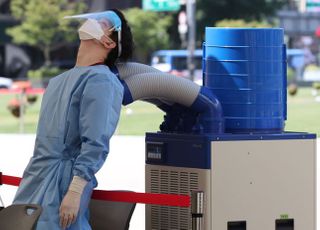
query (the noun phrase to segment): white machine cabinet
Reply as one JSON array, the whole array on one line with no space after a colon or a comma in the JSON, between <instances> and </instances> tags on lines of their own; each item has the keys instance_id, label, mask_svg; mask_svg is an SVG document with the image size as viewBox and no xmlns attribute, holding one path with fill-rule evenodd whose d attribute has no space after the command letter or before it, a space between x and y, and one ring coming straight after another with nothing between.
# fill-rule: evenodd
<instances>
[{"instance_id":1,"label":"white machine cabinet","mask_svg":"<svg viewBox=\"0 0 320 230\"><path fill-rule=\"evenodd\" d=\"M146 192L173 194L186 194L190 195L190 191L199 190L204 191L205 199L204 230L316 230L316 138L315 134L299 133L267 134L242 134L234 135L230 134L209 136L168 134L160 133L148 133L146 137ZM169 207L153 205L146 205L146 230L156 229L167 230L191 230L191 212L189 208Z\"/></svg>"}]
</instances>

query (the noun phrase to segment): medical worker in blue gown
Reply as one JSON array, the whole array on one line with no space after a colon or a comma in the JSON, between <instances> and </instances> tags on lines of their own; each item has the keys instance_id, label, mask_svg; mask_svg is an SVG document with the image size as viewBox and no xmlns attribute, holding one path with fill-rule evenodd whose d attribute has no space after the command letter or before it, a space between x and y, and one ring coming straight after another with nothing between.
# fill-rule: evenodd
<instances>
[{"instance_id":1,"label":"medical worker in blue gown","mask_svg":"<svg viewBox=\"0 0 320 230\"><path fill-rule=\"evenodd\" d=\"M123 96L123 87L116 75L111 72L109 68L117 60L125 61L132 55L132 35L126 21L121 12L115 10L98 13L80 15L68 17L80 19L83 25L79 28L79 36L81 40L75 67L62 74L57 76L50 81L43 98L35 143L34 154L24 172L23 178L14 200L14 204L31 203L42 205L43 211L37 224L37 230L54 230L61 229L84 230L91 229L88 220L88 206L93 188L98 185L94 174L102 167L109 152L109 141L115 130L119 117Z\"/></svg>"}]
</instances>

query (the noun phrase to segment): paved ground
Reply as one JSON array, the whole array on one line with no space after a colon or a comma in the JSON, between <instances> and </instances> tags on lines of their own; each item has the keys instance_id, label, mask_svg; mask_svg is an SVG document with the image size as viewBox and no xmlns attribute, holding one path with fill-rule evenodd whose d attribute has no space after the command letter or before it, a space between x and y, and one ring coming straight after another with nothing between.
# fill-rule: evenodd
<instances>
[{"instance_id":1,"label":"paved ground","mask_svg":"<svg viewBox=\"0 0 320 230\"><path fill-rule=\"evenodd\" d=\"M130 190L138 192L144 192L144 141L144 137L120 136L114 136L111 141L110 145L111 149L107 160L102 169L98 172L97 177L99 184L98 189L109 190ZM35 137L34 135L13 135L0 134L0 142L1 146L0 157L0 170L5 174L16 176L21 176L26 165L32 154ZM144 230L144 205L138 204L135 210L130 226L130 230ZM0 189L0 194L4 201L5 205L9 205L12 201L16 188L12 186L2 186ZM318 139L318 147L320 143L320 139ZM320 167L320 163L318 161L318 167ZM317 220L319 220L320 215L319 214ZM320 171L318 170L318 176Z\"/></svg>"},{"instance_id":2,"label":"paved ground","mask_svg":"<svg viewBox=\"0 0 320 230\"><path fill-rule=\"evenodd\" d=\"M144 147L144 137L118 136L114 136L111 141L110 146L110 152L107 160L102 169L98 172L97 177L99 184L97 189L108 190L130 190L138 192L144 192L144 162L145 158ZM0 141L1 145L0 156L0 171L8 175L21 177L24 169L32 155L35 136L33 135L8 135L0 134ZM138 204L134 212L130 226L130 230L144 230L144 205ZM0 194L6 206L11 204L17 187L9 186L0 186Z\"/></svg>"}]
</instances>

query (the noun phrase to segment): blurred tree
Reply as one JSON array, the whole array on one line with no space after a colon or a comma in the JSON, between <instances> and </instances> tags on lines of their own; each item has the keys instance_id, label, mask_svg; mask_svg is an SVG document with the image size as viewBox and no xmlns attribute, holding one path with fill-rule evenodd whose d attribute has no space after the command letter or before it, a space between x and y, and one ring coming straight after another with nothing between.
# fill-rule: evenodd
<instances>
[{"instance_id":1,"label":"blurred tree","mask_svg":"<svg viewBox=\"0 0 320 230\"><path fill-rule=\"evenodd\" d=\"M246 21L242 19L224 19L226 20L217 21L215 25L217 27L236 27L241 28L245 27L254 28L269 28L273 26L270 23L263 21L262 22L258 21Z\"/></svg>"},{"instance_id":2,"label":"blurred tree","mask_svg":"<svg viewBox=\"0 0 320 230\"><path fill-rule=\"evenodd\" d=\"M260 21L265 18L269 16L273 16L276 11L280 9L283 5L288 3L288 0L232 0L218 0L214 1L210 0L202 0L197 2L197 17L199 24L199 28L204 28L205 26L214 25L216 21L224 19L243 19L247 21L257 20Z\"/></svg>"},{"instance_id":3,"label":"blurred tree","mask_svg":"<svg viewBox=\"0 0 320 230\"><path fill-rule=\"evenodd\" d=\"M20 25L7 29L6 33L13 37L13 42L19 44L25 44L39 48L43 52L45 59L45 65L48 66L51 64L50 56L50 52L63 46L70 42L74 41L77 37L74 26L71 26L71 21L63 19L64 16L82 13L85 9L85 5L82 1L54 0L11 0L11 4L10 6L12 15L17 19L21 21Z\"/></svg>"},{"instance_id":4,"label":"blurred tree","mask_svg":"<svg viewBox=\"0 0 320 230\"><path fill-rule=\"evenodd\" d=\"M168 32L167 32L169 27L172 23L172 16L160 13L148 11L144 11L138 8L131 8L124 12L127 19L132 30L134 40L136 48L135 50L136 56L139 60L147 64L151 54L151 53L156 50L169 48L170 38Z\"/></svg>"},{"instance_id":5,"label":"blurred tree","mask_svg":"<svg viewBox=\"0 0 320 230\"><path fill-rule=\"evenodd\" d=\"M220 21L226 19L241 19L245 21L269 21L275 18L274 16L277 10L279 10L285 5L289 4L293 0L196 0L196 13L197 43L197 47L201 48L204 36L205 26L215 26L217 21ZM178 17L179 11L174 16L174 23L169 29L171 37L171 41L174 47L180 47L181 42L179 36L177 32L178 22ZM186 10L186 6L182 6L180 11Z\"/></svg>"}]
</instances>

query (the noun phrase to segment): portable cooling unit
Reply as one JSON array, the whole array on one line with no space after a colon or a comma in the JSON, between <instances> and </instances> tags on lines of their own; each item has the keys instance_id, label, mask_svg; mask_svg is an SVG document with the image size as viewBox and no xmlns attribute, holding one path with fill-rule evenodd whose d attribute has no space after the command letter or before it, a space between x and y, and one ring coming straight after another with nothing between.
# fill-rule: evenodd
<instances>
[{"instance_id":1,"label":"portable cooling unit","mask_svg":"<svg viewBox=\"0 0 320 230\"><path fill-rule=\"evenodd\" d=\"M204 230L316 230L316 218L315 214L316 204L316 166L316 139L314 134L294 133L255 135L218 135L206 136L152 133L148 133L146 137L146 192L172 194L183 194L190 195L190 191L200 190L204 191ZM171 207L152 205L146 205L146 229L177 230L191 230L191 213L190 208Z\"/></svg>"}]
</instances>

